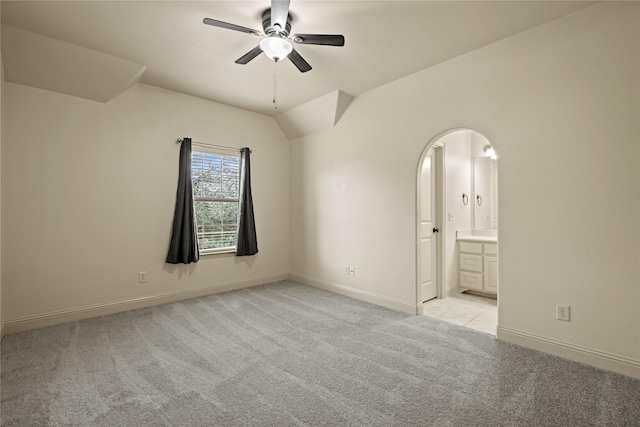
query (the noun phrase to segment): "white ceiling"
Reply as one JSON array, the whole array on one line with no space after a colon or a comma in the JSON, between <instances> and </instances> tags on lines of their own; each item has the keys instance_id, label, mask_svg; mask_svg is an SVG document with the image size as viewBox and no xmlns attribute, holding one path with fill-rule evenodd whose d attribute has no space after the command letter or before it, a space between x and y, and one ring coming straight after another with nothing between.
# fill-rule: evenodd
<instances>
[{"instance_id":1,"label":"white ceiling","mask_svg":"<svg viewBox=\"0 0 640 427\"><path fill-rule=\"evenodd\" d=\"M291 0L292 33L344 34L346 40L345 47L293 45L314 69L302 75L288 60L277 63L278 111L272 105L274 63L262 54L247 65L238 65L233 62L259 43L259 37L202 24L202 19L207 17L261 30L261 13L270 6L269 1L1 1L1 16L3 24L80 46L68 60L72 65L80 53L89 49L102 53L101 60L109 57L145 68L138 81L272 116L338 90L353 96L593 4L579 1L470 1L321 1ZM26 84L19 80L28 73L25 69L12 67L21 50L11 44L16 42L3 31L2 46L6 80ZM35 75L43 73L41 68L30 72Z\"/></svg>"}]
</instances>

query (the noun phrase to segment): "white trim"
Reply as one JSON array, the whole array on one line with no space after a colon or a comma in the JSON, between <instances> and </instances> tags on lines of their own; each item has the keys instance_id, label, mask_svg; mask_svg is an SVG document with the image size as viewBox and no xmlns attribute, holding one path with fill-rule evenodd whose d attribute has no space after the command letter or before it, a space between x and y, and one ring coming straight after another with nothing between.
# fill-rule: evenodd
<instances>
[{"instance_id":1,"label":"white trim","mask_svg":"<svg viewBox=\"0 0 640 427\"><path fill-rule=\"evenodd\" d=\"M221 254L235 254L236 252L236 248L235 246L233 247L219 248L215 248L199 250L199 255L201 256L205 256Z\"/></svg>"},{"instance_id":2,"label":"white trim","mask_svg":"<svg viewBox=\"0 0 640 427\"><path fill-rule=\"evenodd\" d=\"M331 282L299 274L295 273L290 273L290 280L322 289L364 301L396 310L415 315L422 314L422 304L417 305L412 303L391 298L382 295Z\"/></svg>"},{"instance_id":3,"label":"white trim","mask_svg":"<svg viewBox=\"0 0 640 427\"><path fill-rule=\"evenodd\" d=\"M436 201L437 219L440 230L437 251L437 256L438 298L444 298L449 296L446 282L447 278L447 260L446 253L448 229L447 213L447 209L445 197L446 193L446 165L444 159L444 143L438 140L432 144L435 148L436 168Z\"/></svg>"},{"instance_id":4,"label":"white trim","mask_svg":"<svg viewBox=\"0 0 640 427\"><path fill-rule=\"evenodd\" d=\"M84 319L96 317L142 308L193 298L275 282L289 279L289 275L285 273L274 275L262 276L210 285L184 290L148 295L141 297L80 307L6 320L3 325L3 333L10 334L57 325Z\"/></svg>"},{"instance_id":5,"label":"white trim","mask_svg":"<svg viewBox=\"0 0 640 427\"><path fill-rule=\"evenodd\" d=\"M501 340L537 350L568 359L603 369L640 379L640 361L590 348L577 345L502 326L497 326L497 338Z\"/></svg>"}]
</instances>

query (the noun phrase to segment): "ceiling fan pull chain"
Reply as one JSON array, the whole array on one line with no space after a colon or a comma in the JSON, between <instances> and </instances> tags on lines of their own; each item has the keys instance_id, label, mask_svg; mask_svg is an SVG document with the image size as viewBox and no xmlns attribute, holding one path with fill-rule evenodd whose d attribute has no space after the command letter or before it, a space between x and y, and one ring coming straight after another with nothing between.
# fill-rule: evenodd
<instances>
[{"instance_id":1,"label":"ceiling fan pull chain","mask_svg":"<svg viewBox=\"0 0 640 427\"><path fill-rule=\"evenodd\" d=\"M274 62L274 66L273 85L273 103L276 110L277 108L277 62Z\"/></svg>"}]
</instances>

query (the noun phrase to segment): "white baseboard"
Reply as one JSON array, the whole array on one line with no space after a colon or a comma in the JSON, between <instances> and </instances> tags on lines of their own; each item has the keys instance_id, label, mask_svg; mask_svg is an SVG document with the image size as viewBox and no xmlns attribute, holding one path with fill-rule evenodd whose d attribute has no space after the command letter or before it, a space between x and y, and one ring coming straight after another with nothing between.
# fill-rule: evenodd
<instances>
[{"instance_id":1,"label":"white baseboard","mask_svg":"<svg viewBox=\"0 0 640 427\"><path fill-rule=\"evenodd\" d=\"M386 297L378 294L331 282L295 273L290 273L290 280L340 294L371 303L415 315L422 314L422 304L418 305Z\"/></svg>"},{"instance_id":2,"label":"white baseboard","mask_svg":"<svg viewBox=\"0 0 640 427\"><path fill-rule=\"evenodd\" d=\"M289 273L283 273L275 275L255 277L184 290L148 295L142 297L63 310L41 314L6 320L2 326L2 334L10 334L57 325L84 319L96 317L142 308L193 298L275 282L289 279Z\"/></svg>"},{"instance_id":3,"label":"white baseboard","mask_svg":"<svg viewBox=\"0 0 640 427\"><path fill-rule=\"evenodd\" d=\"M588 348L510 328L498 326L497 331L497 338L501 340L537 350L568 359L603 369L626 375L631 377L640 379L640 361L593 349Z\"/></svg>"}]
</instances>

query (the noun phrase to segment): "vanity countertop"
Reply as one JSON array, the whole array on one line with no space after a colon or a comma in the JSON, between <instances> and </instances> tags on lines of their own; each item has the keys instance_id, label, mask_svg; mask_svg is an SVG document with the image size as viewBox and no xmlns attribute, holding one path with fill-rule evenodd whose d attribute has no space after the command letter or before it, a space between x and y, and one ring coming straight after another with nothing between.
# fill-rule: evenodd
<instances>
[{"instance_id":1,"label":"vanity countertop","mask_svg":"<svg viewBox=\"0 0 640 427\"><path fill-rule=\"evenodd\" d=\"M497 243L497 230L488 230L483 229L479 230L458 230L456 233L456 238L458 241L479 242L493 243Z\"/></svg>"},{"instance_id":2,"label":"vanity countertop","mask_svg":"<svg viewBox=\"0 0 640 427\"><path fill-rule=\"evenodd\" d=\"M471 235L467 236L458 236L457 239L459 241L480 242L495 243L497 243L497 237L491 236L478 236Z\"/></svg>"}]
</instances>

